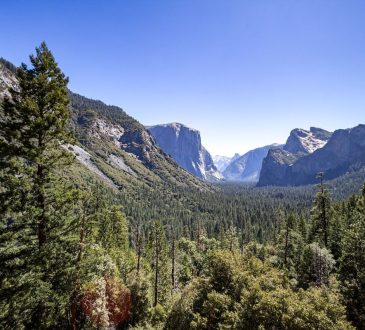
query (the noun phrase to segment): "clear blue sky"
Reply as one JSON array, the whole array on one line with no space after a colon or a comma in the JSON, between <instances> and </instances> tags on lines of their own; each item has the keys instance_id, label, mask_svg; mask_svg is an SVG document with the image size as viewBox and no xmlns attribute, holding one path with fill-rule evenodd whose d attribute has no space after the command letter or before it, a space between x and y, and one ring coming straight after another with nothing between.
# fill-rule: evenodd
<instances>
[{"instance_id":1,"label":"clear blue sky","mask_svg":"<svg viewBox=\"0 0 365 330\"><path fill-rule=\"evenodd\" d=\"M70 88L75 92L123 107L131 115L146 125L178 121L200 130L205 145L212 154L230 155L236 152L242 153L252 148L275 142L284 142L291 128L317 126L331 130L354 126L365 121L365 0L359 0L169 0L71 1L10 0L1 2L0 35L0 55L19 65L45 39L62 68L70 78Z\"/></svg>"}]
</instances>

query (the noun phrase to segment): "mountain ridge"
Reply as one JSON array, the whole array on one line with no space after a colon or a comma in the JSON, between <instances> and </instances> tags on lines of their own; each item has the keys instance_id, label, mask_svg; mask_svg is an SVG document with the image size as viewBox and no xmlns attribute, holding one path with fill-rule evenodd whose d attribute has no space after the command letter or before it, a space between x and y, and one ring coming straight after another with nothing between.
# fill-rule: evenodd
<instances>
[{"instance_id":1,"label":"mountain ridge","mask_svg":"<svg viewBox=\"0 0 365 330\"><path fill-rule=\"evenodd\" d=\"M69 90L70 108L69 128L73 133L76 139L76 145L64 146L74 154L79 162L105 183L117 189L133 189L139 186L150 187L157 185L166 186L184 186L200 190L210 190L210 187L180 167L171 157L167 157L163 151L157 146L153 138L143 125L125 112L122 108L106 104L99 100L92 99L73 92ZM1 98L8 96L7 89L16 87L15 66L3 59L0 63L0 86Z\"/></svg>"},{"instance_id":2,"label":"mountain ridge","mask_svg":"<svg viewBox=\"0 0 365 330\"><path fill-rule=\"evenodd\" d=\"M323 172L326 179L330 180L360 168L365 164L365 125L361 124L352 128L335 130L333 133L327 132L321 139L328 139L323 145L311 152L306 153L292 153L285 148L281 151L271 150L268 155L264 160L260 178L258 186L274 185L281 186L286 186L290 185L294 186L312 184L316 183L316 176L319 172Z\"/></svg>"},{"instance_id":3,"label":"mountain ridge","mask_svg":"<svg viewBox=\"0 0 365 330\"><path fill-rule=\"evenodd\" d=\"M120 107L105 104L101 101L90 99L70 91L71 112L70 129L74 132L77 139L77 145L68 147L75 155L78 160L102 180L117 189L130 188L137 185L151 186L155 185L184 186L207 190L212 188L179 166L176 161L160 148L152 135L143 125L130 116ZM271 147L267 152L267 156L263 159L259 179L258 174L253 172L241 181L258 181L258 186L275 185L303 185L315 183L315 175L320 171L325 173L325 178L332 179L362 167L365 163L365 148L362 141L365 140L365 125L361 124L353 128L337 130L333 133L312 126L309 130L297 129L292 130L283 148ZM190 133L197 136L200 163L196 163L193 169L206 175L200 177L212 181L220 181L222 177L217 169L209 152L202 146L199 131L194 129L189 129ZM8 97L7 88L17 88L14 72L15 66L3 59L0 62L0 98ZM165 124L165 128L169 126L179 126L178 137L185 128L177 123Z\"/></svg>"}]
</instances>

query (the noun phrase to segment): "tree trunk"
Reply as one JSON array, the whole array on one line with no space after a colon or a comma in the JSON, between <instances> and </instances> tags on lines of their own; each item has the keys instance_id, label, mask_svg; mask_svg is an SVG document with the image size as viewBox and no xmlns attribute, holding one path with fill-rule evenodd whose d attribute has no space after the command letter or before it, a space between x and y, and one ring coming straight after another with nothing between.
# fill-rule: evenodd
<instances>
[{"instance_id":1,"label":"tree trunk","mask_svg":"<svg viewBox=\"0 0 365 330\"><path fill-rule=\"evenodd\" d=\"M155 272L154 291L154 302L153 306L155 307L157 305L158 301L158 285L159 267L159 241L158 232L156 228L155 231Z\"/></svg>"},{"instance_id":2,"label":"tree trunk","mask_svg":"<svg viewBox=\"0 0 365 330\"><path fill-rule=\"evenodd\" d=\"M173 235L172 242L172 268L171 272L172 288L172 292L174 292L176 286L175 283L175 239Z\"/></svg>"},{"instance_id":3,"label":"tree trunk","mask_svg":"<svg viewBox=\"0 0 365 330\"><path fill-rule=\"evenodd\" d=\"M285 239L284 256L284 265L287 266L288 251L289 237L289 229L290 231L288 221L287 219L286 230Z\"/></svg>"},{"instance_id":4,"label":"tree trunk","mask_svg":"<svg viewBox=\"0 0 365 330\"><path fill-rule=\"evenodd\" d=\"M76 272L75 287L73 292L71 296L71 322L70 320L71 328L73 330L77 330L77 321L79 302L80 281L79 276L79 269L82 258L84 246L85 228L85 214L83 214L82 217L81 225L80 229L79 248L78 255L76 261Z\"/></svg>"},{"instance_id":5,"label":"tree trunk","mask_svg":"<svg viewBox=\"0 0 365 330\"><path fill-rule=\"evenodd\" d=\"M42 165L38 164L37 169L36 192L37 190L37 206L40 210L40 213L38 217L38 243L40 249L44 244L45 244L47 239L46 231L46 227L45 204L45 198L43 190L44 186L44 168Z\"/></svg>"},{"instance_id":6,"label":"tree trunk","mask_svg":"<svg viewBox=\"0 0 365 330\"><path fill-rule=\"evenodd\" d=\"M136 244L137 262L137 274L138 276L140 271L141 253L141 240L140 227L141 226L137 225L136 236Z\"/></svg>"}]
</instances>

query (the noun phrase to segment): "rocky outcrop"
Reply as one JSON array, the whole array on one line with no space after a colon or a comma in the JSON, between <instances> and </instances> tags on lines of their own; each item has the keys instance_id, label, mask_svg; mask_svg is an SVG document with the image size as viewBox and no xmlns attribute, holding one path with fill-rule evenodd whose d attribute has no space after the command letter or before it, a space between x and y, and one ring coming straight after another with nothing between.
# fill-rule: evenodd
<instances>
[{"instance_id":1,"label":"rocky outcrop","mask_svg":"<svg viewBox=\"0 0 365 330\"><path fill-rule=\"evenodd\" d=\"M309 131L302 129L296 129L292 130L288 139L286 143L283 148L285 150L291 153L296 154L309 154L322 147L326 144L331 135L331 133L319 128L311 127Z\"/></svg>"},{"instance_id":2,"label":"rocky outcrop","mask_svg":"<svg viewBox=\"0 0 365 330\"><path fill-rule=\"evenodd\" d=\"M347 173L358 169L365 165L365 125L359 125L353 128L336 130L333 134L317 129L320 139L324 140L329 136L325 144L311 152L303 153L302 150L296 153L290 153L285 146L282 152L275 150L270 150L268 155L264 160L259 183L260 186L271 185L287 186L291 185L295 186L300 185L312 184L316 182L316 176L319 172L323 172L326 179L333 179Z\"/></svg>"},{"instance_id":3,"label":"rocky outcrop","mask_svg":"<svg viewBox=\"0 0 365 330\"><path fill-rule=\"evenodd\" d=\"M336 130L333 134L328 142L324 147L309 155L301 158L293 164L288 171L284 182L291 185L300 185L313 183L317 182L315 178L317 173L324 172L325 179L332 179L357 169L365 165L365 125L359 125L353 128Z\"/></svg>"},{"instance_id":4,"label":"rocky outcrop","mask_svg":"<svg viewBox=\"0 0 365 330\"><path fill-rule=\"evenodd\" d=\"M0 100L4 99L4 97L10 97L9 89L12 88L16 90L18 89L18 84L14 73L16 69L11 63L1 58L0 59Z\"/></svg>"},{"instance_id":5,"label":"rocky outcrop","mask_svg":"<svg viewBox=\"0 0 365 330\"><path fill-rule=\"evenodd\" d=\"M283 149L279 148L271 148L268 152L267 156L263 159L262 166L259 178L258 186L278 185L278 186L282 185L285 180L286 174L288 169L300 156L289 152Z\"/></svg>"},{"instance_id":6,"label":"rocky outcrop","mask_svg":"<svg viewBox=\"0 0 365 330\"><path fill-rule=\"evenodd\" d=\"M257 148L246 153L242 156L231 162L227 168L222 173L225 179L229 181L252 182L258 182L263 160L267 155L270 148L275 147L280 150L281 145L274 144L266 146Z\"/></svg>"},{"instance_id":7,"label":"rocky outcrop","mask_svg":"<svg viewBox=\"0 0 365 330\"><path fill-rule=\"evenodd\" d=\"M272 148L262 162L262 167L258 184L258 186L279 185L290 185L290 181L288 177L292 166L301 158L311 154L317 150L323 148L331 137L332 133L322 129L321 128L311 127L309 131L307 130L297 128L292 130L285 144L282 149Z\"/></svg>"},{"instance_id":8,"label":"rocky outcrop","mask_svg":"<svg viewBox=\"0 0 365 330\"><path fill-rule=\"evenodd\" d=\"M172 124L157 125L148 127L148 129L153 136L156 142L165 153L169 155L182 167L197 177L204 180L213 181L221 180L222 176L217 169L210 154L202 145L199 131L188 127L179 123L170 123Z\"/></svg>"}]
</instances>

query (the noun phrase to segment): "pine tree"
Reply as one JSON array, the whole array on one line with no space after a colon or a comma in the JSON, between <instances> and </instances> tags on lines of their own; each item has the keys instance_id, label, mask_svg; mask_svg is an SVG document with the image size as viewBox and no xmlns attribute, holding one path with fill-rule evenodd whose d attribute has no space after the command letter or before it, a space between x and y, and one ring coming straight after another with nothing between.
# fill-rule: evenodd
<instances>
[{"instance_id":1,"label":"pine tree","mask_svg":"<svg viewBox=\"0 0 365 330\"><path fill-rule=\"evenodd\" d=\"M358 329L365 329L365 211L364 213L365 190L363 190L363 194L357 203L349 228L345 231L342 243L342 254L339 261L339 277L343 285L343 292L345 297L349 319L351 320Z\"/></svg>"},{"instance_id":2,"label":"pine tree","mask_svg":"<svg viewBox=\"0 0 365 330\"><path fill-rule=\"evenodd\" d=\"M171 284L169 280L168 263L168 259L165 235L164 229L162 225L158 220L152 223L150 234L149 243L149 258L153 274L152 275L153 285L152 283L153 291L153 304L154 308L157 304L165 303L167 297L170 292Z\"/></svg>"},{"instance_id":3,"label":"pine tree","mask_svg":"<svg viewBox=\"0 0 365 330\"><path fill-rule=\"evenodd\" d=\"M331 205L331 200L328 192L325 188L323 183L324 175L323 173L319 173L318 177L320 181L318 186L319 190L314 201L314 205L312 211L312 225L311 240L317 240L327 248L329 244L329 237L331 221L332 210Z\"/></svg>"},{"instance_id":4,"label":"pine tree","mask_svg":"<svg viewBox=\"0 0 365 330\"><path fill-rule=\"evenodd\" d=\"M341 252L342 246L342 240L344 233L344 221L342 215L337 212L333 217L329 234L329 247L336 261L340 258L342 251Z\"/></svg>"},{"instance_id":5,"label":"pine tree","mask_svg":"<svg viewBox=\"0 0 365 330\"><path fill-rule=\"evenodd\" d=\"M171 245L170 249L171 259L171 293L173 294L177 287L176 274L176 240L175 233L172 227L170 227L170 236Z\"/></svg>"},{"instance_id":6,"label":"pine tree","mask_svg":"<svg viewBox=\"0 0 365 330\"><path fill-rule=\"evenodd\" d=\"M115 253L122 251L127 251L129 246L128 233L128 226L126 218L118 206L112 206L109 211L104 211L104 213L100 220L99 242L106 250L108 254L112 255Z\"/></svg>"},{"instance_id":7,"label":"pine tree","mask_svg":"<svg viewBox=\"0 0 365 330\"><path fill-rule=\"evenodd\" d=\"M139 275L142 267L142 263L143 243L143 237L142 226L139 221L138 221L135 228L132 243L134 247L136 256L137 256L137 263L136 268L137 276Z\"/></svg>"},{"instance_id":8,"label":"pine tree","mask_svg":"<svg viewBox=\"0 0 365 330\"><path fill-rule=\"evenodd\" d=\"M98 192L96 189L93 194L85 192L80 194L79 202L77 211L78 219L77 227L79 232L78 239L78 244L77 255L75 265L75 270L73 278L73 291L70 298L70 325L71 329L76 330L82 326L83 320L81 310L82 288L82 282L84 273L83 264L85 251L88 247L95 239L95 233L97 230L98 225L99 207Z\"/></svg>"},{"instance_id":9,"label":"pine tree","mask_svg":"<svg viewBox=\"0 0 365 330\"><path fill-rule=\"evenodd\" d=\"M73 270L72 261L75 252L72 232L74 217L73 206L77 198L76 193L62 175L62 168L72 163L73 157L63 146L72 141L71 136L65 129L69 116L69 106L67 84L68 80L58 67L56 61L44 42L36 50L36 54L30 56L31 68L23 64L17 71L18 87L10 90L11 97L4 100L1 112L0 149L0 187L1 222L0 233L1 287L1 323L20 328L24 326L34 328L61 327L66 318L69 301L69 295L72 288L70 277Z\"/></svg>"},{"instance_id":10,"label":"pine tree","mask_svg":"<svg viewBox=\"0 0 365 330\"><path fill-rule=\"evenodd\" d=\"M224 243L224 248L231 250L229 251L238 250L239 248L239 241L237 232L236 227L235 227L231 224L227 230L225 231L223 239Z\"/></svg>"},{"instance_id":11,"label":"pine tree","mask_svg":"<svg viewBox=\"0 0 365 330\"><path fill-rule=\"evenodd\" d=\"M290 214L290 215L286 217L281 231L278 238L278 242L277 246L280 263L283 268L287 270L292 277L296 277L298 272L299 266L301 262L303 245L303 239L301 235L298 231L297 224L297 220L294 214Z\"/></svg>"}]
</instances>

